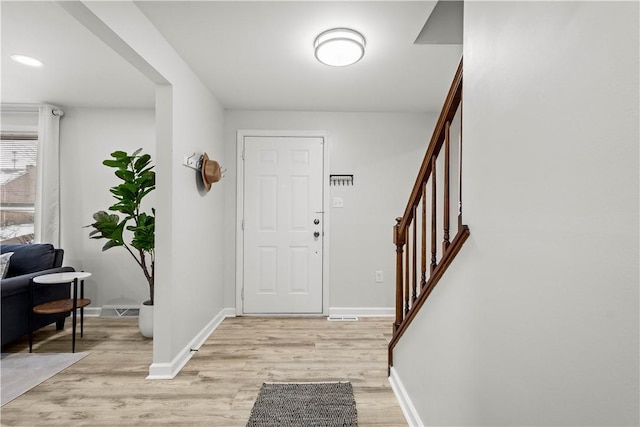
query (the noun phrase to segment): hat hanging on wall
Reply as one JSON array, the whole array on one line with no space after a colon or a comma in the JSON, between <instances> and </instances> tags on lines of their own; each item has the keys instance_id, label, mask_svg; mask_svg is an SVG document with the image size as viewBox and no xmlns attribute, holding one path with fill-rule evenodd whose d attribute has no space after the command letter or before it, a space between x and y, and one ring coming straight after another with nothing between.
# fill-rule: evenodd
<instances>
[{"instance_id":1,"label":"hat hanging on wall","mask_svg":"<svg viewBox=\"0 0 640 427\"><path fill-rule=\"evenodd\" d=\"M201 165L200 169L203 182L205 186L207 193L211 188L212 184L219 181L222 175L220 166L218 162L214 160L210 160L206 152L205 152L201 158L199 163Z\"/></svg>"}]
</instances>

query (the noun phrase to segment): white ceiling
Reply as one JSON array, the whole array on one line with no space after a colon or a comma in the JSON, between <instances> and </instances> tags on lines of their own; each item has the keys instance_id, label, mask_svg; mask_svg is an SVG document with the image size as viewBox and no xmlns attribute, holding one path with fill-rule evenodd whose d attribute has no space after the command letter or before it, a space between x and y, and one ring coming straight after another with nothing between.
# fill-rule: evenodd
<instances>
[{"instance_id":1,"label":"white ceiling","mask_svg":"<svg viewBox=\"0 0 640 427\"><path fill-rule=\"evenodd\" d=\"M58 5L50 1L0 1L1 23L1 99L3 103L49 103L61 106L76 106L154 108L154 88L150 81L80 24ZM36 57L45 63L45 67L33 68L19 64L10 59L10 55L17 53Z\"/></svg>"},{"instance_id":2,"label":"white ceiling","mask_svg":"<svg viewBox=\"0 0 640 427\"><path fill-rule=\"evenodd\" d=\"M239 109L322 111L383 111L402 112L439 111L462 52L461 45L436 45L414 44L436 2L430 1L257 1L140 1L135 2L227 109ZM2 2L2 102L47 102L64 106L153 107L153 85L53 2ZM340 68L329 67L316 62L313 53L313 39L321 32L332 27L350 27L363 33L367 40L366 56L354 66ZM30 54L43 60L47 66L40 69L26 69L7 58L13 53Z\"/></svg>"}]
</instances>

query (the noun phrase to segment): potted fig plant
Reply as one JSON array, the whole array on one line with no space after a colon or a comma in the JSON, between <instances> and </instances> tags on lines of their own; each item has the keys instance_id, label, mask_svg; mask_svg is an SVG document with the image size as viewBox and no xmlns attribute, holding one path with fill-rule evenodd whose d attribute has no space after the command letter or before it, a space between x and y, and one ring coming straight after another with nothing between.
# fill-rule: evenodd
<instances>
[{"instance_id":1,"label":"potted fig plant","mask_svg":"<svg viewBox=\"0 0 640 427\"><path fill-rule=\"evenodd\" d=\"M155 209L151 208L151 214L142 211L141 205L144 198L155 189L155 174L150 154L141 154L142 148L128 154L122 150L111 153L111 158L103 161L103 165L115 169L115 174L122 182L109 189L116 201L107 211L99 211L93 214L94 223L87 226L93 228L88 237L94 239L107 239L102 251L117 247L124 247L131 255L142 271L149 285L149 300L142 303L139 316L139 324L142 335L152 338L153 330L154 280L155 264L154 242L155 236ZM117 213L123 214L122 219Z\"/></svg>"}]
</instances>

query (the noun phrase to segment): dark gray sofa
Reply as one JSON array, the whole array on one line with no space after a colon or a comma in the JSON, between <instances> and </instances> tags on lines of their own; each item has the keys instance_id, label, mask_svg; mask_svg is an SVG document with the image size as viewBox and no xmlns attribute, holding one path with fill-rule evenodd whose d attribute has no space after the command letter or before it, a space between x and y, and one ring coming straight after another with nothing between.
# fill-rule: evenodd
<instances>
[{"instance_id":1,"label":"dark gray sofa","mask_svg":"<svg viewBox=\"0 0 640 427\"><path fill-rule=\"evenodd\" d=\"M29 287L31 278L46 274L76 271L71 267L62 267L64 253L63 249L56 249L50 244L10 244L1 246L0 253L14 252L9 261L9 267L6 277L0 281L1 301L1 343L3 347L28 333L29 319L31 308L29 298ZM60 285L35 285L34 290L34 305L58 299L70 298L70 285L65 283ZM63 329L65 319L70 313L47 315L34 315L34 331L55 322L58 330Z\"/></svg>"}]
</instances>

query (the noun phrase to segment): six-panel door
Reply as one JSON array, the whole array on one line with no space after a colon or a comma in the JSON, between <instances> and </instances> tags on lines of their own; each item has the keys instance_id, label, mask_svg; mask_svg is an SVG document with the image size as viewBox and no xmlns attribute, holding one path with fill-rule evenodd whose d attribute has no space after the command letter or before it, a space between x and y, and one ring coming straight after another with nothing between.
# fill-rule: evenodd
<instances>
[{"instance_id":1,"label":"six-panel door","mask_svg":"<svg viewBox=\"0 0 640 427\"><path fill-rule=\"evenodd\" d=\"M323 137L244 137L244 246L243 269L244 289L243 312L247 314L322 314L323 200Z\"/></svg>"}]
</instances>

